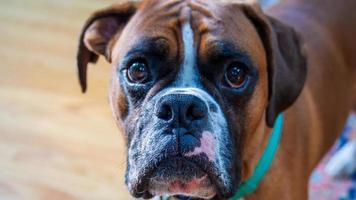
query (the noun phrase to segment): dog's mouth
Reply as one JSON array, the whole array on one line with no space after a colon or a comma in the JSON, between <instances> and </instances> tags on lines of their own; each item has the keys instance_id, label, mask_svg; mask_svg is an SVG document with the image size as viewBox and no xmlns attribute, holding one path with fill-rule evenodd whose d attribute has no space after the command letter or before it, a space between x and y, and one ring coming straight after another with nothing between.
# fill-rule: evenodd
<instances>
[{"instance_id":1,"label":"dog's mouth","mask_svg":"<svg viewBox=\"0 0 356 200\"><path fill-rule=\"evenodd\" d=\"M149 179L148 185L148 189L151 194L156 196L169 195L169 196L180 195L206 199L210 199L216 195L216 190L215 186L211 180L208 173L202 170L198 165L193 162L186 159L177 157L177 158L168 159L163 161L157 168Z\"/></svg>"},{"instance_id":2,"label":"dog's mouth","mask_svg":"<svg viewBox=\"0 0 356 200\"><path fill-rule=\"evenodd\" d=\"M182 196L203 199L210 199L217 195L217 177L216 173L213 173L213 169L210 169L207 163L203 166L196 162L183 157L174 157L165 159L154 168L143 178L137 186L141 188L141 197L145 198L149 198L153 196Z\"/></svg>"}]
</instances>

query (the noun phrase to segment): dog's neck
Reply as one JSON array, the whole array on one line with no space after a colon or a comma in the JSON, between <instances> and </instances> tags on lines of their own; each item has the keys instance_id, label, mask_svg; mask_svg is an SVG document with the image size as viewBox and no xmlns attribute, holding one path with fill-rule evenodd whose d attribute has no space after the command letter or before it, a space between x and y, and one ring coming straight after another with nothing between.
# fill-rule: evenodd
<instances>
[{"instance_id":1,"label":"dog's neck","mask_svg":"<svg viewBox=\"0 0 356 200\"><path fill-rule=\"evenodd\" d=\"M291 151L290 142L285 142L286 140L290 140L291 136L285 135L281 139L278 149L271 165L268 171L259 184L256 190L252 193L244 198L245 200L254 199L277 199L281 198L281 194L285 198L288 199L288 192L282 194L275 192L280 190L283 185L287 185L290 180L280 177L291 177L291 175L295 174L295 171L299 169L291 163L290 152ZM252 133L245 137L245 144L244 144L246 151L243 152L243 156L242 179L244 181L251 177L263 154L269 141L271 134L273 130L269 127L262 121L261 121L254 133ZM286 187L282 190L287 190L291 187Z\"/></svg>"}]
</instances>

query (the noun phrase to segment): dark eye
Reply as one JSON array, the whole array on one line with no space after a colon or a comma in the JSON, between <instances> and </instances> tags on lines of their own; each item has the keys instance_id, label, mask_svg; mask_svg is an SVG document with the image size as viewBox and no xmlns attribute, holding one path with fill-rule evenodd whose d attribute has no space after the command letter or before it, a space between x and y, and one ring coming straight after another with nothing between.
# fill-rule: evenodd
<instances>
[{"instance_id":1,"label":"dark eye","mask_svg":"<svg viewBox=\"0 0 356 200\"><path fill-rule=\"evenodd\" d=\"M247 68L244 64L235 62L235 63L230 64L230 65L227 69L225 75L225 79L228 85L233 88L239 88L243 86L247 80L248 78L247 72Z\"/></svg>"},{"instance_id":2,"label":"dark eye","mask_svg":"<svg viewBox=\"0 0 356 200\"><path fill-rule=\"evenodd\" d=\"M131 64L127 70L127 76L129 80L130 81L134 83L141 83L145 82L148 78L149 74L148 68L146 62L142 61L136 61Z\"/></svg>"}]
</instances>

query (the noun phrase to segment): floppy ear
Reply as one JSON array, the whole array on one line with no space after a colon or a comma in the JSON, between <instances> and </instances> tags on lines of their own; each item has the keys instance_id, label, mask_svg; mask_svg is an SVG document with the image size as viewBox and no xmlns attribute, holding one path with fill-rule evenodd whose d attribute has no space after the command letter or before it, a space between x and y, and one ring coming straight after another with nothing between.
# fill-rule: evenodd
<instances>
[{"instance_id":1,"label":"floppy ear","mask_svg":"<svg viewBox=\"0 0 356 200\"><path fill-rule=\"evenodd\" d=\"M293 28L271 17L266 16L258 6L254 5L255 6L245 6L244 10L247 16L254 24L262 40L266 52L268 68L269 96L269 101L267 109L267 124L271 127L273 127L274 122L279 113L283 111L293 104L301 92L305 82L307 73L307 60L302 50L302 43L298 34Z\"/></svg>"},{"instance_id":2,"label":"floppy ear","mask_svg":"<svg viewBox=\"0 0 356 200\"><path fill-rule=\"evenodd\" d=\"M98 11L92 14L90 18L86 22L81 32L80 36L79 45L77 53L77 63L79 79L81 87L83 94L86 90L87 86L87 67L88 63L96 63L100 55L105 56L108 61L111 62L111 53L112 45L113 38L118 37L129 20L132 15L136 12L138 2L128 2L121 4L115 4L107 8Z\"/></svg>"}]
</instances>

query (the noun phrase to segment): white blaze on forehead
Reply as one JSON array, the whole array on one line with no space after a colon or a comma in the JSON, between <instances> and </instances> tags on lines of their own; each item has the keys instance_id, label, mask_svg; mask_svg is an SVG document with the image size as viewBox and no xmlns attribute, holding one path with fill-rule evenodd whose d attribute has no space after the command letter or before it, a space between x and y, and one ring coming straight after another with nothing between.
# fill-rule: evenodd
<instances>
[{"instance_id":1,"label":"white blaze on forehead","mask_svg":"<svg viewBox=\"0 0 356 200\"><path fill-rule=\"evenodd\" d=\"M189 22L189 21L185 23L184 23L182 27L182 34L184 49L184 54L183 52L184 57L180 72L178 75L177 84L182 87L195 86L197 86L198 79L199 77L198 72L196 68L196 51L194 47L194 33Z\"/></svg>"}]
</instances>

